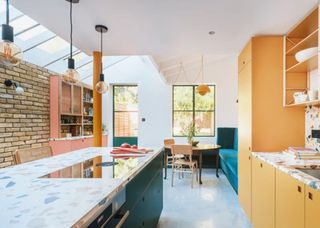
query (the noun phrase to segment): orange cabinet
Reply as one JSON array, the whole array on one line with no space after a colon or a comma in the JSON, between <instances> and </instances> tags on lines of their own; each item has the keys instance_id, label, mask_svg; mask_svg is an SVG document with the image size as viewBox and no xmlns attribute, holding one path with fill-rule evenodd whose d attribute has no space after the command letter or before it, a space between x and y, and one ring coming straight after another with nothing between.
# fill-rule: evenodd
<instances>
[{"instance_id":1,"label":"orange cabinet","mask_svg":"<svg viewBox=\"0 0 320 228\"><path fill-rule=\"evenodd\" d=\"M276 173L276 202L275 200L276 206L276 212L275 216L276 220L276 228L304 228L304 220L305 214L304 216L305 208L304 210L305 191L305 187L303 183L295 179L289 175L281 171L277 170Z\"/></svg>"},{"instance_id":2,"label":"orange cabinet","mask_svg":"<svg viewBox=\"0 0 320 228\"><path fill-rule=\"evenodd\" d=\"M320 207L320 190L316 190L308 186L306 186L305 191L305 228L311 228L320 227L320 221L319 217Z\"/></svg>"},{"instance_id":3,"label":"orange cabinet","mask_svg":"<svg viewBox=\"0 0 320 228\"><path fill-rule=\"evenodd\" d=\"M255 228L274 228L275 226L275 168L259 159L253 157L252 160L252 223Z\"/></svg>"}]
</instances>

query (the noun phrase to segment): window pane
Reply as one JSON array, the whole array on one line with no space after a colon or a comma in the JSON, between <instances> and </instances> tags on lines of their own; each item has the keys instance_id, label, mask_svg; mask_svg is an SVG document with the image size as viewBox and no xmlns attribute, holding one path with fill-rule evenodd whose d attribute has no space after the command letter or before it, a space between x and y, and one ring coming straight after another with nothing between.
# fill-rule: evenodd
<instances>
[{"instance_id":1,"label":"window pane","mask_svg":"<svg viewBox=\"0 0 320 228\"><path fill-rule=\"evenodd\" d=\"M38 46L38 48L51 54L53 54L66 48L69 47L69 43L62 39L58 37L56 37Z\"/></svg>"},{"instance_id":2,"label":"window pane","mask_svg":"<svg viewBox=\"0 0 320 228\"><path fill-rule=\"evenodd\" d=\"M192 123L193 119L193 112L174 112L173 115L174 120L173 125L173 135L176 136L185 136L186 134L184 129L191 123Z\"/></svg>"},{"instance_id":3,"label":"window pane","mask_svg":"<svg viewBox=\"0 0 320 228\"><path fill-rule=\"evenodd\" d=\"M24 15L24 16L21 17L17 19L10 23L10 25L14 27L14 31L15 33L19 33L20 32L37 24L38 23L29 17Z\"/></svg>"},{"instance_id":4,"label":"window pane","mask_svg":"<svg viewBox=\"0 0 320 228\"><path fill-rule=\"evenodd\" d=\"M137 111L138 109L138 90L137 86L114 86L114 110L117 111Z\"/></svg>"},{"instance_id":5,"label":"window pane","mask_svg":"<svg viewBox=\"0 0 320 228\"><path fill-rule=\"evenodd\" d=\"M114 131L115 137L134 137L138 136L138 113L136 112L115 112L114 115L115 115L114 120L114 124L115 128Z\"/></svg>"},{"instance_id":6,"label":"window pane","mask_svg":"<svg viewBox=\"0 0 320 228\"><path fill-rule=\"evenodd\" d=\"M214 112L195 112L195 122L197 129L197 135L202 136L210 136L214 135L214 128L215 130L214 123Z\"/></svg>"},{"instance_id":7,"label":"window pane","mask_svg":"<svg viewBox=\"0 0 320 228\"><path fill-rule=\"evenodd\" d=\"M178 111L179 110L192 110L193 108L193 87L191 86L175 86L173 87L174 91L174 95L173 93L174 98L174 102L173 106L174 110Z\"/></svg>"},{"instance_id":8,"label":"window pane","mask_svg":"<svg viewBox=\"0 0 320 228\"><path fill-rule=\"evenodd\" d=\"M36 27L25 32L24 32L17 36L20 39L24 41L26 41L41 34L46 31L49 32L46 28L40 25Z\"/></svg>"},{"instance_id":9,"label":"window pane","mask_svg":"<svg viewBox=\"0 0 320 228\"><path fill-rule=\"evenodd\" d=\"M214 110L214 101L215 87L213 86L209 86L209 87L211 91L210 93L203 96L202 96L197 93L195 95L195 110L200 110L205 111L210 110Z\"/></svg>"}]
</instances>

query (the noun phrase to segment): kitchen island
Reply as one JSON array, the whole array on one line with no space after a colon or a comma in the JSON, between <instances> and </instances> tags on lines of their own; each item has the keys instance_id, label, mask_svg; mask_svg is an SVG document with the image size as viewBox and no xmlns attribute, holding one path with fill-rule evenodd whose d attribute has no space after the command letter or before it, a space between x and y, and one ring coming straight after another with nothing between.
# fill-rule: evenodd
<instances>
[{"instance_id":1,"label":"kitchen island","mask_svg":"<svg viewBox=\"0 0 320 228\"><path fill-rule=\"evenodd\" d=\"M124 226L131 227L133 222L150 227L155 226L161 213L163 204L162 161L161 148L150 148L154 150L143 156L119 156L115 158L109 155L112 148L97 148L91 147L11 167L0 170L0 211L1 227L72 227L100 226L105 222L100 215L107 212L114 198L121 198L123 202L119 205L115 204L112 207L117 209L117 216L126 215ZM95 167L101 167L100 175L92 177ZM89 163L98 158L102 162L91 167ZM153 210L149 209L153 204ZM86 164L89 168L85 169Z\"/></svg>"}]
</instances>

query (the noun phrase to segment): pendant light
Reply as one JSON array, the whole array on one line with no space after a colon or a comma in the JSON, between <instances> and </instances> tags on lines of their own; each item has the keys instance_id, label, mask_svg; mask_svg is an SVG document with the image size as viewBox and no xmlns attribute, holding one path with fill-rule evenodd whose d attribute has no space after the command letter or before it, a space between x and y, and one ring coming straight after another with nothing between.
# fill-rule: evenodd
<instances>
[{"instance_id":1,"label":"pendant light","mask_svg":"<svg viewBox=\"0 0 320 228\"><path fill-rule=\"evenodd\" d=\"M101 66L100 79L98 83L97 83L95 87L97 92L101 94L103 94L107 92L108 91L108 87L104 81L103 66L103 61L101 57ZM95 27L96 31L100 33L100 39L101 37L100 46L101 50L100 50L102 57L103 55L103 33L105 33L109 30L108 29L106 26L100 25L96 25Z\"/></svg>"},{"instance_id":2,"label":"pendant light","mask_svg":"<svg viewBox=\"0 0 320 228\"><path fill-rule=\"evenodd\" d=\"M201 65L202 81L200 85L196 88L196 92L200 95L202 96L206 95L206 94L211 92L211 91L208 85L207 85L203 83L204 77L204 59L202 55Z\"/></svg>"},{"instance_id":3,"label":"pendant light","mask_svg":"<svg viewBox=\"0 0 320 228\"><path fill-rule=\"evenodd\" d=\"M73 9L73 4L75 4L79 3L79 0L67 0L65 1L70 2L70 56L68 59L68 68L64 75L62 77L64 81L73 84L75 84L79 82L79 74L75 69L75 61L73 58L73 23L72 19Z\"/></svg>"},{"instance_id":4,"label":"pendant light","mask_svg":"<svg viewBox=\"0 0 320 228\"><path fill-rule=\"evenodd\" d=\"M9 19L10 21L9 14L9 0L6 0L6 24L2 24L2 40L0 44L0 61L1 63L9 66L13 66L18 65L23 58L23 53L21 49L14 43L14 32L13 27L9 25Z\"/></svg>"}]
</instances>

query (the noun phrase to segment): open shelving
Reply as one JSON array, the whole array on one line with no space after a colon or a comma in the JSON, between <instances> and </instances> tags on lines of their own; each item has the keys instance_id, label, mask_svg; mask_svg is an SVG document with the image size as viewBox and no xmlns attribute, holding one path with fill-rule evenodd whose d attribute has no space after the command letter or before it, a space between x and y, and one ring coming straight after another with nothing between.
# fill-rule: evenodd
<instances>
[{"instance_id":1,"label":"open shelving","mask_svg":"<svg viewBox=\"0 0 320 228\"><path fill-rule=\"evenodd\" d=\"M69 84L59 79L59 111L59 137L63 138L70 134L73 136L83 136L92 135L93 131L93 92L92 88L88 85L81 83L75 85Z\"/></svg>"},{"instance_id":2,"label":"open shelving","mask_svg":"<svg viewBox=\"0 0 320 228\"><path fill-rule=\"evenodd\" d=\"M318 70L319 66L319 61L318 54L309 58L302 62L298 62L295 57L296 53L305 49L315 47L319 48L319 7L316 7L306 17L295 26L285 35L284 44L284 90L283 103L285 107L296 107L310 105L319 104L318 100L302 102L295 105L293 95L297 92L308 92L310 86L309 80L310 72L314 70Z\"/></svg>"}]
</instances>

